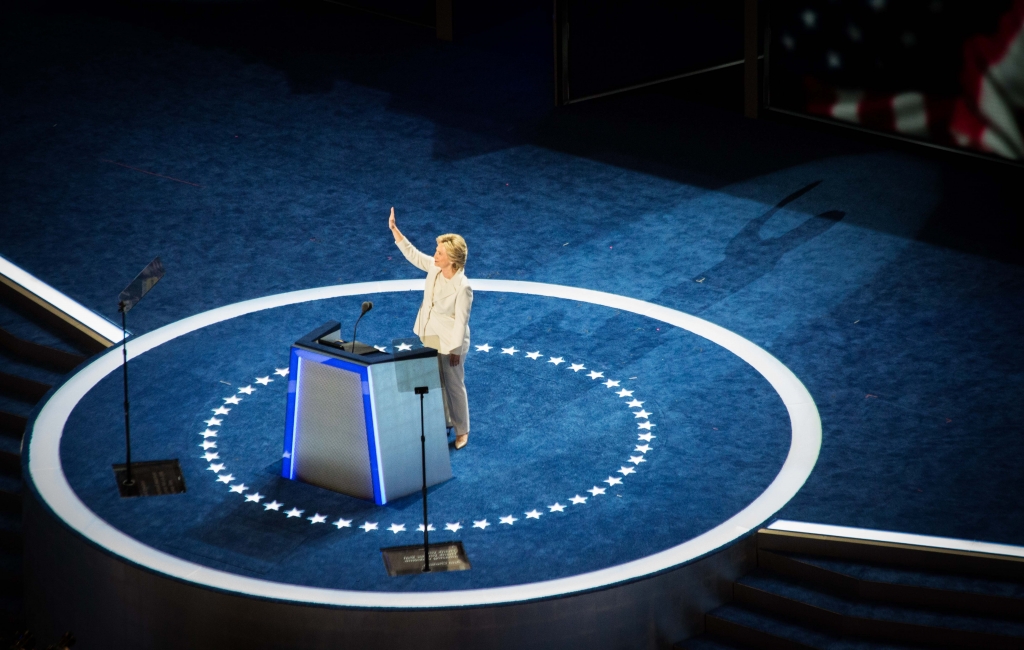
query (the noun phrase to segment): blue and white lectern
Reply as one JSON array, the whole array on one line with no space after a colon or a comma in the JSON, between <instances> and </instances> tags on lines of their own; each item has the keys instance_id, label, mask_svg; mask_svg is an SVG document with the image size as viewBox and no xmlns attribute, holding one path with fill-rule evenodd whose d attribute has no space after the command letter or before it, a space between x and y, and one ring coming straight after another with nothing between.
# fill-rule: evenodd
<instances>
[{"instance_id":1,"label":"blue and white lectern","mask_svg":"<svg viewBox=\"0 0 1024 650\"><path fill-rule=\"evenodd\" d=\"M291 348L284 454L282 474L287 479L299 480L382 505L422 489L420 430L420 397L413 392L416 386L429 386L424 402L427 484L435 485L451 478L437 351L428 347L390 355L357 343L353 354L338 344L340 325L331 321L297 341Z\"/></svg>"}]
</instances>

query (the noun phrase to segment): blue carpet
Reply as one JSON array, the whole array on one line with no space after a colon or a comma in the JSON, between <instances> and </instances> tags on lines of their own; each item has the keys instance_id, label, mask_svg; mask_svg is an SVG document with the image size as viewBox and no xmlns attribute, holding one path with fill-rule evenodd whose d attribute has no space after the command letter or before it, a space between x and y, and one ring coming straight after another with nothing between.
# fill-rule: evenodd
<instances>
[{"instance_id":1,"label":"blue carpet","mask_svg":"<svg viewBox=\"0 0 1024 650\"><path fill-rule=\"evenodd\" d=\"M783 404L768 383L740 359L694 335L636 315L557 299L479 292L473 316L474 340L496 348L467 356L467 378L473 425L470 447L452 455L454 479L431 490L430 507L435 539L463 539L475 570L416 579L389 580L377 552L381 546L417 543L421 513L418 493L382 507L280 477L286 383L274 370L286 367L289 342L328 317L356 309L363 296L270 310L203 329L146 353L132 364L134 458L180 457L189 492L179 496L123 501L116 495L110 465L123 457L120 373L115 373L90 393L72 415L60 451L71 486L95 513L150 545L204 563L285 582L356 589L427 589L496 586L560 577L636 559L680 543L719 524L758 496L776 475L789 448L789 421ZM420 297L407 293L369 296L377 306L363 324L361 338L385 344L393 334L407 331ZM284 506L272 511L229 490L204 458L203 440L215 443L222 475ZM203 438L207 419L234 394L243 400L224 415L216 437ZM620 382L632 397L568 367L579 362ZM641 400L648 418L636 418L627 403ZM341 517L353 521L344 530L329 525ZM326 525L308 521L315 513L328 516ZM376 532L357 529L366 521L379 524ZM293 506L305 511L301 518L284 515ZM522 350L515 355L503 354L498 345ZM525 358L525 351L545 352L541 359ZM277 380L263 386L254 381L263 375ZM563 356L566 364L549 363L550 356ZM251 395L236 392L244 385L256 389ZM406 526L403 532L387 531L393 523ZM511 515L518 521L502 525L499 518ZM462 530L445 530L447 523L461 524ZM526 511L543 513L531 521Z\"/></svg>"},{"instance_id":2,"label":"blue carpet","mask_svg":"<svg viewBox=\"0 0 1024 650\"><path fill-rule=\"evenodd\" d=\"M0 253L112 319L119 290L156 254L169 274L131 314L129 327L140 333L209 308L282 291L347 282L414 277L385 229L387 209L395 204L400 226L423 249L441 232L461 232L470 244L468 275L566 284L629 295L699 315L766 347L801 378L817 401L825 430L821 459L806 486L781 514L787 518L1020 544L1024 405L1024 282L1019 253L999 225L1020 219L1022 195L1001 175L962 164L696 105L657 90L553 111L550 107L550 16L541 8L461 44L444 45L412 27L347 14L310 16L278 5L216 7L190 2L184 16L57 9L5 10L0 183L4 232ZM509 576L500 559L509 548L548 567L547 557L575 549L558 564L570 573L645 554L704 530L761 489L777 467L785 446L778 405L750 371L681 332L652 332L649 321L535 300L482 297L473 317L474 342L533 344L636 375L679 436L636 478L664 501L631 492L550 526L537 539L491 528L473 538L475 568L465 576L436 576L416 587L495 584L537 576ZM97 512L155 545L172 522L185 521L175 551L263 576L319 578L305 561L328 562L336 531L307 526L298 540L283 521L272 542L243 541L254 510L218 492L193 459L185 460L190 499L220 506L212 511L135 512L157 504L117 501L105 467L117 460L116 380L100 385L75 413L64 449L73 485ZM226 390L282 364L288 343L322 321L354 312L355 300L251 316L172 343L138 363L139 436L146 457L178 456L196 435L199 418ZM547 428L543 412L515 412L502 381L539 401L544 383L521 366L506 376L497 359L473 354L468 368L475 420L472 453L455 459L459 479L435 490L438 514L485 511L461 485L479 481L500 438L524 454L558 435L551 489L575 488L606 448L576 458L564 450L580 433L569 424L607 395L568 382L548 391L567 406L557 430ZM260 393L246 415L269 455L280 407ZM364 324L366 339L384 341L410 327L408 305L388 318L383 308ZM272 484L273 462L259 445L237 461ZM780 199L818 180L820 185L766 218ZM331 515L358 508L324 493ZM594 423L604 432L623 412ZM510 434L511 419L532 433ZM276 548L278 565L260 553ZM517 486L507 506L527 494Z\"/></svg>"}]
</instances>

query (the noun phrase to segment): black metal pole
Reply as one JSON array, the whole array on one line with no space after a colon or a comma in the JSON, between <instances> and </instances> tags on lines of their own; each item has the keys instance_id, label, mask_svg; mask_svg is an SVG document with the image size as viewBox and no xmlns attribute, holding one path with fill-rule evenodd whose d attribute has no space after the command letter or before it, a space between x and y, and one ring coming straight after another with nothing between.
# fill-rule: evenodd
<instances>
[{"instance_id":1,"label":"black metal pole","mask_svg":"<svg viewBox=\"0 0 1024 650\"><path fill-rule=\"evenodd\" d=\"M422 481L423 515L424 547L424 572L430 572L429 557L429 531L427 497L427 479L425 455L425 436L424 413L424 397L428 390L428 387L419 387L414 390L420 395L421 417L421 447Z\"/></svg>"},{"instance_id":2,"label":"black metal pole","mask_svg":"<svg viewBox=\"0 0 1024 650\"><path fill-rule=\"evenodd\" d=\"M122 340L123 358L124 411L125 417L126 462L126 475L123 484L127 486L134 486L134 480L132 475L130 441L129 397L128 388L128 367L126 345L127 334L126 329L126 313L123 301L120 306L120 310L122 315L122 322L123 336Z\"/></svg>"}]
</instances>

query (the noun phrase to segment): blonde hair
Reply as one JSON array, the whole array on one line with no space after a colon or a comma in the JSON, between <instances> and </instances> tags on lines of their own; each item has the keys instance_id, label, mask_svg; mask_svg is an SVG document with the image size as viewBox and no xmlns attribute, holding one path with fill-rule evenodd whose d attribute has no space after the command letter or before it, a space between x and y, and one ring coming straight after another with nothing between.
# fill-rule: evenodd
<instances>
[{"instance_id":1,"label":"blonde hair","mask_svg":"<svg viewBox=\"0 0 1024 650\"><path fill-rule=\"evenodd\" d=\"M462 236L452 233L449 233L438 236L436 239L438 245L443 245L446 253L455 271L459 271L465 267L468 254L467 244Z\"/></svg>"}]
</instances>

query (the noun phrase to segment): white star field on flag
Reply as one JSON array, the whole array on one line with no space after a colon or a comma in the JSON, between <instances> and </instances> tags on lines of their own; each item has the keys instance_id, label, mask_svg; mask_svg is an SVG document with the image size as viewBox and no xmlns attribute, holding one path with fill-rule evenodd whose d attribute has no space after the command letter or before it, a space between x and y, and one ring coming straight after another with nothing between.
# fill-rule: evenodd
<instances>
[{"instance_id":1,"label":"white star field on flag","mask_svg":"<svg viewBox=\"0 0 1024 650\"><path fill-rule=\"evenodd\" d=\"M261 504L266 512L274 511L290 518L302 518L306 510L294 506L283 512L284 504L276 500L260 503L266 496L256 491L246 493L248 486L237 481L233 474L226 472L225 462L211 462L220 458L218 452L207 451L218 447L219 434L223 435L223 431L210 428L221 426L232 409L227 406L239 406L243 401L239 395L252 396L258 391L251 383L237 389L236 394L221 398L225 405L211 409L215 415L204 421L208 428L197 435L203 436L203 442L197 445L207 452L200 457L209 463L208 470L214 472L217 481L229 486L229 492L241 495L245 502ZM625 477L635 473L640 464L647 462L646 454L653 449L649 443L656 437L649 432L656 425L649 420L653 414L642 407L644 402L633 397L634 390L621 389L613 392L620 398L629 398L629 402L623 402L633 415L639 429L638 440L645 444L634 444L634 454L615 472L621 476L610 476L602 481L610 487L622 484ZM489 517L471 520L473 525L468 529L459 521L444 523L444 530L449 533L477 529L482 531L493 525ZM587 506L590 498L606 494L608 488L595 486L582 491L591 494L588 498L579 494L564 497L571 506ZM563 364L576 375L588 368L582 363L568 361L564 356L547 356L546 363L556 368ZM513 345L506 347L485 344L475 346L478 352L487 353L495 349L501 349L501 357L515 358L522 350ZM606 379L603 371L591 370L583 375L592 380L605 379L601 383L609 389L620 387L620 380ZM393 522L385 529L395 535L412 531L403 523ZM512 527L520 518L510 514L505 516L491 515L502 525ZM341 517L330 523L339 531L352 527L353 520ZM312 524L328 523L329 514L316 513L304 518ZM540 520L545 511L534 508L523 513L525 520ZM568 506L557 501L545 507L549 513L565 513ZM379 523L366 521L357 527L365 533L379 530ZM267 386L274 381L270 374L253 379L255 385ZM525 352L525 357L531 360L540 360L543 354L539 351ZM274 369L273 375L287 377L290 370L286 367ZM395 347L396 351L412 350L411 344L402 343ZM423 523L413 524L417 533L423 533ZM288 459L292 455L286 450L282 457ZM436 530L431 523L427 529L432 532ZM384 346L373 346L384 353Z\"/></svg>"}]
</instances>

